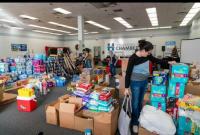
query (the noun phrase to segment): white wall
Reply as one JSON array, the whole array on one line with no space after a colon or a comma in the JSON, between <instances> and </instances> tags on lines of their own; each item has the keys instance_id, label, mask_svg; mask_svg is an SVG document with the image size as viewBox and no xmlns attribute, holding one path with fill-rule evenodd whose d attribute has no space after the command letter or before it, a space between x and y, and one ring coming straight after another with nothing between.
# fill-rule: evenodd
<instances>
[{"instance_id":1,"label":"white wall","mask_svg":"<svg viewBox=\"0 0 200 135\"><path fill-rule=\"evenodd\" d=\"M189 38L192 38L190 39L195 38L200 38L200 18L196 19L192 22L192 25L190 31Z\"/></svg>"},{"instance_id":2,"label":"white wall","mask_svg":"<svg viewBox=\"0 0 200 135\"><path fill-rule=\"evenodd\" d=\"M27 44L28 48L28 50L32 51L32 49L34 53L44 53L45 51L45 46L49 46L62 47L63 45L63 37L60 37L52 35L35 33L31 32L27 32L22 30L14 30L4 29L0 29L0 58L5 57L11 56L13 57L24 54L24 52L15 52L11 51L11 44L14 43L18 44L22 43Z\"/></svg>"},{"instance_id":3,"label":"white wall","mask_svg":"<svg viewBox=\"0 0 200 135\"><path fill-rule=\"evenodd\" d=\"M155 51L156 55L156 56L163 55L161 50L161 46L165 45L165 42L168 41L176 41L176 44L179 49L180 45L181 39L187 39L189 34L189 28L182 28L180 29L161 30L142 31L132 32L127 34L127 33L116 34L108 35L110 34L87 36L85 36L85 43L84 41L85 47L86 47L90 48L93 52L93 47L96 46L101 46L102 50L106 50L107 48L107 43L118 42L120 38L120 42L127 43L132 43L137 44L137 41L144 38L149 41L156 45ZM75 37L65 37L64 47L65 46L70 47L74 52L75 48L75 44L78 44L77 37L73 36ZM103 58L108 54L106 54L101 58Z\"/></svg>"}]
</instances>

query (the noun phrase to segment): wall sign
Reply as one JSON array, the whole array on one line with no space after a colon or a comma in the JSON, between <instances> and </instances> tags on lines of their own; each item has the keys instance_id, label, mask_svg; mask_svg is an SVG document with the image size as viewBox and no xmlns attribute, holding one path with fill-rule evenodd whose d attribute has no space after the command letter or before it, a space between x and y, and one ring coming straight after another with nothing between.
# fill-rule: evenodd
<instances>
[{"instance_id":1,"label":"wall sign","mask_svg":"<svg viewBox=\"0 0 200 135\"><path fill-rule=\"evenodd\" d=\"M166 41L165 44L167 46L172 45L172 46L176 45L176 41Z\"/></svg>"},{"instance_id":2,"label":"wall sign","mask_svg":"<svg viewBox=\"0 0 200 135\"><path fill-rule=\"evenodd\" d=\"M137 46L135 44L131 43L124 44L114 43L116 44L112 43L108 43L107 47L108 51L116 51L114 52L119 51L129 51L137 49Z\"/></svg>"},{"instance_id":3,"label":"wall sign","mask_svg":"<svg viewBox=\"0 0 200 135\"><path fill-rule=\"evenodd\" d=\"M27 51L27 44L11 44L11 50L14 51Z\"/></svg>"}]
</instances>

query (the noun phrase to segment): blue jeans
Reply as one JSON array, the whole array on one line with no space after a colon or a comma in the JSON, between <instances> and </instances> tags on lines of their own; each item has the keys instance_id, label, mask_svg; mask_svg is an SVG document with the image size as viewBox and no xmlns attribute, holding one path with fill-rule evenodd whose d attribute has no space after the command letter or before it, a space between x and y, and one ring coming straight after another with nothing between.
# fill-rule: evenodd
<instances>
[{"instance_id":1,"label":"blue jeans","mask_svg":"<svg viewBox=\"0 0 200 135\"><path fill-rule=\"evenodd\" d=\"M116 66L115 68L114 64L110 64L110 69L111 75L115 75L116 73Z\"/></svg>"},{"instance_id":2,"label":"blue jeans","mask_svg":"<svg viewBox=\"0 0 200 135\"><path fill-rule=\"evenodd\" d=\"M132 108L131 121L130 125L131 123L131 126L135 125L139 125L139 121L138 121L140 114L140 113L142 109L143 101L144 97L147 87L148 81L146 80L142 81L131 81L130 85L132 96Z\"/></svg>"}]
</instances>

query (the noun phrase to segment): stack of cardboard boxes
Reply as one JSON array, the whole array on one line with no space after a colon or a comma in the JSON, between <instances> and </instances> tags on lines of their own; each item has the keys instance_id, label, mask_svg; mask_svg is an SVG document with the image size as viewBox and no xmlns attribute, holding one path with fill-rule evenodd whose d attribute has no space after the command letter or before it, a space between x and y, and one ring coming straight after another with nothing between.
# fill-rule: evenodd
<instances>
[{"instance_id":1,"label":"stack of cardboard boxes","mask_svg":"<svg viewBox=\"0 0 200 135\"><path fill-rule=\"evenodd\" d=\"M117 124L119 111L119 107L117 104L115 107L111 112L94 112L87 110L84 109L82 105L82 99L80 98L73 97L69 95L65 95L61 97L58 100L46 105L46 122L50 124L57 125L64 128L72 129L83 132L87 129L91 129L93 134L96 135L114 135L117 129Z\"/></svg>"}]
</instances>

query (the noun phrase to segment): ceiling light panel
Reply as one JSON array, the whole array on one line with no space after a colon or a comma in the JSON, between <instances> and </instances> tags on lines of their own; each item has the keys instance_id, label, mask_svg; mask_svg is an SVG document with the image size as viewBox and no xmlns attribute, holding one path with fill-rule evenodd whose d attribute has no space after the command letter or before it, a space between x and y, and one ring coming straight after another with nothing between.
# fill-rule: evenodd
<instances>
[{"instance_id":1,"label":"ceiling light panel","mask_svg":"<svg viewBox=\"0 0 200 135\"><path fill-rule=\"evenodd\" d=\"M56 29L45 27L31 24L29 25L27 25L32 27L39 28L49 30L60 32L65 33L70 33L70 32Z\"/></svg>"},{"instance_id":2,"label":"ceiling light panel","mask_svg":"<svg viewBox=\"0 0 200 135\"><path fill-rule=\"evenodd\" d=\"M152 26L158 26L158 21L156 8L154 7L152 8L146 8L146 11Z\"/></svg>"},{"instance_id":3,"label":"ceiling light panel","mask_svg":"<svg viewBox=\"0 0 200 135\"><path fill-rule=\"evenodd\" d=\"M75 30L79 30L77 28L69 26L62 24L54 22L49 22L47 23L52 24L58 26L67 28Z\"/></svg>"},{"instance_id":4,"label":"ceiling light panel","mask_svg":"<svg viewBox=\"0 0 200 135\"><path fill-rule=\"evenodd\" d=\"M33 16L24 15L20 15L21 18L24 18L33 20L37 20L39 18L31 17Z\"/></svg>"},{"instance_id":5,"label":"ceiling light panel","mask_svg":"<svg viewBox=\"0 0 200 135\"><path fill-rule=\"evenodd\" d=\"M17 27L9 27L12 29L23 30L25 28Z\"/></svg>"},{"instance_id":6,"label":"ceiling light panel","mask_svg":"<svg viewBox=\"0 0 200 135\"><path fill-rule=\"evenodd\" d=\"M15 21L6 19L0 19L0 21L4 22L13 23L17 23Z\"/></svg>"},{"instance_id":7,"label":"ceiling light panel","mask_svg":"<svg viewBox=\"0 0 200 135\"><path fill-rule=\"evenodd\" d=\"M53 33L44 31L36 30L32 30L35 32L47 34L58 35L63 35L59 33Z\"/></svg>"},{"instance_id":8,"label":"ceiling light panel","mask_svg":"<svg viewBox=\"0 0 200 135\"><path fill-rule=\"evenodd\" d=\"M111 28L105 26L100 24L93 21L85 21L88 23L98 27L102 28L106 30L110 30Z\"/></svg>"},{"instance_id":9,"label":"ceiling light panel","mask_svg":"<svg viewBox=\"0 0 200 135\"><path fill-rule=\"evenodd\" d=\"M165 26L163 27L155 27L149 28L145 28L131 29L126 29L126 31L134 31L145 30L158 29L165 29L172 28L172 26Z\"/></svg>"},{"instance_id":10,"label":"ceiling light panel","mask_svg":"<svg viewBox=\"0 0 200 135\"><path fill-rule=\"evenodd\" d=\"M191 21L194 16L196 16L196 15L200 10L200 3L194 3L192 7L184 18L179 26L185 26Z\"/></svg>"},{"instance_id":11,"label":"ceiling light panel","mask_svg":"<svg viewBox=\"0 0 200 135\"><path fill-rule=\"evenodd\" d=\"M53 10L60 13L65 14L71 14L71 12L61 8L54 8Z\"/></svg>"},{"instance_id":12,"label":"ceiling light panel","mask_svg":"<svg viewBox=\"0 0 200 135\"><path fill-rule=\"evenodd\" d=\"M127 28L133 28L133 26L132 26L121 17L114 17L116 18L112 18L117 21L123 25Z\"/></svg>"}]
</instances>

